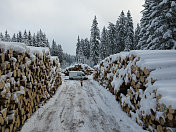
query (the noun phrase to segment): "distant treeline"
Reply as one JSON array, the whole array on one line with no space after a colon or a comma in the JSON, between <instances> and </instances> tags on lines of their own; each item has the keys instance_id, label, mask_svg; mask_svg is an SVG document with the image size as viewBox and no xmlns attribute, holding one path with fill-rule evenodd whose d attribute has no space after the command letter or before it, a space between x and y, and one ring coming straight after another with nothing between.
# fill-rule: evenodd
<instances>
[{"instance_id":1,"label":"distant treeline","mask_svg":"<svg viewBox=\"0 0 176 132\"><path fill-rule=\"evenodd\" d=\"M6 30L4 34L2 33L0 33L0 39L1 41L10 42L17 42L24 43L28 46L41 47L48 47L52 56L58 56L60 62L63 67L65 67L65 65L70 65L71 63L75 62L75 57L63 52L62 46L60 44L56 44L55 40L53 39L51 46L45 33L40 29L37 33L34 33L33 36L29 30L27 33L26 29L24 32L19 31L18 33L14 33L12 37L9 34L7 30Z\"/></svg>"}]
</instances>

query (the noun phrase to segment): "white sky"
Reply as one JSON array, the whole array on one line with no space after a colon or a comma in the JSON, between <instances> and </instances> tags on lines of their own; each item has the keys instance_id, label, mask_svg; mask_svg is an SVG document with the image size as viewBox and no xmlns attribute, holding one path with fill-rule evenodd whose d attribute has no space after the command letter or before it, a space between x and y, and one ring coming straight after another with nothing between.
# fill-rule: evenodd
<instances>
[{"instance_id":1,"label":"white sky","mask_svg":"<svg viewBox=\"0 0 176 132\"><path fill-rule=\"evenodd\" d=\"M90 29L94 17L96 14L99 25L98 25L101 31L104 26L108 27L108 22L112 22L115 23L120 14L122 10L126 13L129 9L132 15L135 27L140 20L142 16L141 11L143 9L142 5L144 4L144 0L0 0L0 32L4 33L6 28L12 37L12 33L17 33L19 30L23 31L26 29L27 31L30 30L32 34L40 29L45 32L51 43L53 37L59 45L60 43L64 51L75 56L75 52L77 40L77 36L80 35L81 38L85 38L90 36Z\"/></svg>"}]
</instances>

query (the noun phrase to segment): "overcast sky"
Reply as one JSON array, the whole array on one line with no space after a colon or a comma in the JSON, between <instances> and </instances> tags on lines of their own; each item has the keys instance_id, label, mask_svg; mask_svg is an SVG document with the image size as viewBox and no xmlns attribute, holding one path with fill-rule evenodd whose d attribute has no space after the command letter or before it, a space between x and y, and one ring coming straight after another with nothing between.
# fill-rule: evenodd
<instances>
[{"instance_id":1,"label":"overcast sky","mask_svg":"<svg viewBox=\"0 0 176 132\"><path fill-rule=\"evenodd\" d=\"M80 35L81 38L85 38L90 36L90 28L92 24L93 19L96 14L99 25L98 25L101 31L104 26L108 27L108 22L112 22L115 23L120 14L122 10L126 13L129 9L132 15L135 27L140 20L142 16L140 12L143 8L144 0L0 0L0 32L4 33L6 28L12 37L12 33L16 33L19 31L30 30L32 34L40 29L45 32L51 43L53 37L59 45L60 43L64 51L70 54L75 55L76 44L77 40L77 36Z\"/></svg>"}]
</instances>

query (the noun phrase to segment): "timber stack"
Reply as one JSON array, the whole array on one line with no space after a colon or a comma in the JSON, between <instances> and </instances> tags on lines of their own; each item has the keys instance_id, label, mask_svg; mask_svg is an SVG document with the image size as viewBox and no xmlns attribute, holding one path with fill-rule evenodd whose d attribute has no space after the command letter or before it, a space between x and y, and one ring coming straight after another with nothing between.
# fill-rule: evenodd
<instances>
[{"instance_id":1,"label":"timber stack","mask_svg":"<svg viewBox=\"0 0 176 132\"><path fill-rule=\"evenodd\" d=\"M61 77L59 72L60 68L58 61L55 57L54 59L50 56L48 48L41 48L25 46L25 44L13 43L0 42L0 132L11 132L18 131L28 118L30 118L33 112L35 112L40 106L44 105L47 100L54 95L57 89L62 82Z\"/></svg>"},{"instance_id":2,"label":"timber stack","mask_svg":"<svg viewBox=\"0 0 176 132\"><path fill-rule=\"evenodd\" d=\"M77 64L73 65L69 67L67 67L67 68L63 70L63 73L66 75L64 76L69 76L69 71L81 71L86 75L91 75L93 73L94 69L89 66L85 64Z\"/></svg>"},{"instance_id":3,"label":"timber stack","mask_svg":"<svg viewBox=\"0 0 176 132\"><path fill-rule=\"evenodd\" d=\"M152 131L165 132L171 132L176 130L176 102L175 104L176 96L176 51L170 50L164 51L146 51L136 51L124 52L116 54L104 59L96 68L96 72L94 74L94 80L98 81L101 85L108 89L115 97L115 98L119 103L124 111L134 120L141 126L146 130Z\"/></svg>"}]
</instances>

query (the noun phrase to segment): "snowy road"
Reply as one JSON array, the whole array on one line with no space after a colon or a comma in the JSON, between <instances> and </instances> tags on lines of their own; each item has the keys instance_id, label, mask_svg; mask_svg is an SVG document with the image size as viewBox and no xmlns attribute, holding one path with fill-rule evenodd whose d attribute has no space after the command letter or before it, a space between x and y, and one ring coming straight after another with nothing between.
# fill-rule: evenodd
<instances>
[{"instance_id":1,"label":"snowy road","mask_svg":"<svg viewBox=\"0 0 176 132\"><path fill-rule=\"evenodd\" d=\"M22 132L130 132L137 131L142 132L143 130L122 111L120 106L117 101L115 101L114 97L108 91L97 84L97 82L91 80L87 80L83 82L83 87L81 87L79 81L65 80L63 78L63 84L58 89L54 97L49 100L46 105L42 107L34 113L32 117L26 122L21 131Z\"/></svg>"}]
</instances>

